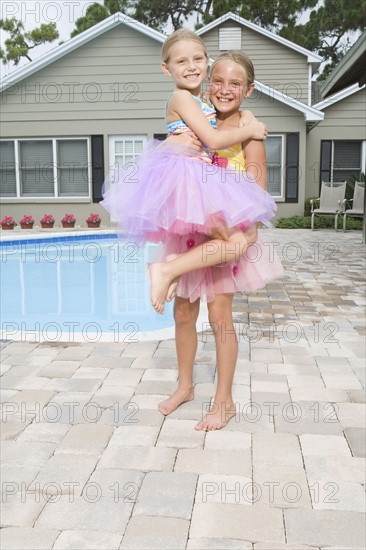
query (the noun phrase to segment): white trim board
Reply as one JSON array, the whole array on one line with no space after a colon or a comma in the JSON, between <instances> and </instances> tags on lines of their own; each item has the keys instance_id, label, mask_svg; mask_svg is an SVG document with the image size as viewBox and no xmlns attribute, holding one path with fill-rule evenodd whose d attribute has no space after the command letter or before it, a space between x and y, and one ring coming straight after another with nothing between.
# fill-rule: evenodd
<instances>
[{"instance_id":1,"label":"white trim board","mask_svg":"<svg viewBox=\"0 0 366 550\"><path fill-rule=\"evenodd\" d=\"M276 34L231 12L229 12L203 27L197 30L195 34L201 35L230 19L248 28L280 43L285 46L290 48L306 56L309 63L316 63L320 64L323 60L322 57Z\"/></svg>"},{"instance_id":2,"label":"white trim board","mask_svg":"<svg viewBox=\"0 0 366 550\"><path fill-rule=\"evenodd\" d=\"M366 88L366 84L360 88L358 84L353 84L353 85L337 93L332 96L317 103L313 107L319 110L322 110L348 97L353 94Z\"/></svg>"},{"instance_id":3,"label":"white trim board","mask_svg":"<svg viewBox=\"0 0 366 550\"><path fill-rule=\"evenodd\" d=\"M278 101L303 113L306 121L309 122L322 121L324 118L324 113L315 106L311 106L301 102L265 84L255 80L255 85L256 89L262 92L272 98Z\"/></svg>"}]
</instances>

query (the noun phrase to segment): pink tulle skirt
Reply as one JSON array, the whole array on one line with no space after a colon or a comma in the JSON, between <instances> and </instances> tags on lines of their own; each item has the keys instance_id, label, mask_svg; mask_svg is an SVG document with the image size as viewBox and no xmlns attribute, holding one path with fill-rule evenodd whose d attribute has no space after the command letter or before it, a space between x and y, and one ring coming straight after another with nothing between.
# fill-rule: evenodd
<instances>
[{"instance_id":1,"label":"pink tulle skirt","mask_svg":"<svg viewBox=\"0 0 366 550\"><path fill-rule=\"evenodd\" d=\"M269 223L276 213L276 205L271 195L257 185L254 179L249 173L243 174L207 163L197 158L192 158L184 155L181 148L173 147L155 140L150 141L136 164L128 163L113 170L103 185L103 200L101 204L118 223L118 232L121 236L132 238L139 242L147 241L156 242L166 241L170 235L185 235L198 232L210 236L213 228L225 224L230 228L237 227L241 228L257 222Z\"/></svg>"},{"instance_id":2,"label":"pink tulle skirt","mask_svg":"<svg viewBox=\"0 0 366 550\"><path fill-rule=\"evenodd\" d=\"M258 237L257 241L247 249L246 253L237 261L228 262L211 267L199 269L182 275L176 289L176 295L182 298L189 299L191 304L199 298L204 301L212 302L218 294L232 294L238 292L252 292L263 288L271 281L284 276L284 270L272 244ZM153 261L164 261L168 255L179 252L183 252L208 240L207 236L200 233L194 233L186 236L169 236L166 242L160 245L155 252Z\"/></svg>"}]
</instances>

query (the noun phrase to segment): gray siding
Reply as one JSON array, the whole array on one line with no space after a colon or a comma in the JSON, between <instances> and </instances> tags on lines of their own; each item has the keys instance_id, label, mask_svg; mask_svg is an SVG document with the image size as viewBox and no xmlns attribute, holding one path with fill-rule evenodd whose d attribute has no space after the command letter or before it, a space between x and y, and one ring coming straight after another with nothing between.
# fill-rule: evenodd
<instances>
[{"instance_id":1,"label":"gray siding","mask_svg":"<svg viewBox=\"0 0 366 550\"><path fill-rule=\"evenodd\" d=\"M318 196L319 191L320 163L320 154L321 140L366 140L365 124L366 116L366 90L363 89L344 99L324 109L325 115L325 119L312 129L309 133L307 139L306 198L311 197Z\"/></svg>"},{"instance_id":2,"label":"gray siding","mask_svg":"<svg viewBox=\"0 0 366 550\"><path fill-rule=\"evenodd\" d=\"M221 52L219 49L219 28L237 27L241 27L242 31L242 51L246 53L251 59L254 65L256 79L270 86L283 93L307 104L309 92L308 85L308 66L307 57L277 42L270 38L256 32L233 21L225 21L223 24L212 29L201 35L207 45L208 52L211 57L216 58Z\"/></svg>"},{"instance_id":3,"label":"gray siding","mask_svg":"<svg viewBox=\"0 0 366 550\"><path fill-rule=\"evenodd\" d=\"M78 122L118 119L122 120L131 119L162 118L164 105L173 83L162 74L160 67L160 55L161 45L154 40L130 28L120 25L41 70L2 94L3 135L19 135L25 124L31 123L34 134L38 134L38 123L49 128L48 133L55 134L55 122L58 126L61 121L74 121L79 132ZM74 132L70 127L68 133Z\"/></svg>"}]
</instances>

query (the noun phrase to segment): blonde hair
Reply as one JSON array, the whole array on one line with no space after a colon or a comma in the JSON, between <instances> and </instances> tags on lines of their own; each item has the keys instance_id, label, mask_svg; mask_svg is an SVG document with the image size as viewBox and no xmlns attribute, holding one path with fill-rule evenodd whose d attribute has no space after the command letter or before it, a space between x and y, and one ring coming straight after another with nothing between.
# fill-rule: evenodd
<instances>
[{"instance_id":1,"label":"blonde hair","mask_svg":"<svg viewBox=\"0 0 366 550\"><path fill-rule=\"evenodd\" d=\"M244 70L246 74L247 78L247 84L249 85L253 83L255 78L254 72L254 68L253 64L251 60L247 55L242 52L238 50L234 50L232 51L224 52L218 56L214 62L211 67L210 74L212 75L214 69L217 64L221 61L225 60L229 60L234 62L240 65Z\"/></svg>"},{"instance_id":2,"label":"blonde hair","mask_svg":"<svg viewBox=\"0 0 366 550\"><path fill-rule=\"evenodd\" d=\"M191 30L182 28L175 31L169 36L165 40L162 47L162 60L165 64L169 62L169 56L170 50L174 44L180 41L187 40L193 41L201 45L204 51L205 56L208 58L208 55L206 50L206 46L203 40Z\"/></svg>"}]
</instances>

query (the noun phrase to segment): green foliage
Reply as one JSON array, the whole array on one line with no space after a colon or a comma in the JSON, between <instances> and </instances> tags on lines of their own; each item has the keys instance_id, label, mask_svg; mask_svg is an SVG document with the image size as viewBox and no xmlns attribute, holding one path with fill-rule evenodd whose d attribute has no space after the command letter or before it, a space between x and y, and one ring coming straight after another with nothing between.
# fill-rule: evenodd
<instances>
[{"instance_id":1,"label":"green foliage","mask_svg":"<svg viewBox=\"0 0 366 550\"><path fill-rule=\"evenodd\" d=\"M10 33L10 37L4 41L6 51L0 47L0 58L4 64L10 61L17 65L22 57L26 57L30 61L32 61L28 51L39 45L56 40L59 36L55 23L43 24L29 32L24 32L24 24L19 20L13 17L9 19L0 19L0 29Z\"/></svg>"},{"instance_id":2,"label":"green foliage","mask_svg":"<svg viewBox=\"0 0 366 550\"><path fill-rule=\"evenodd\" d=\"M214 20L228 12L232 12L246 19L275 32L284 26L290 25L294 25L302 13L307 9L316 6L318 0L247 0L244 2L240 2L233 0L213 0L212 5L212 9L206 9L202 10L202 23L206 24ZM207 2L202 2L202 4L207 4Z\"/></svg>"},{"instance_id":3,"label":"green foliage","mask_svg":"<svg viewBox=\"0 0 366 550\"><path fill-rule=\"evenodd\" d=\"M96 24L102 21L111 15L106 7L102 5L96 3L91 5L86 9L85 16L77 19L75 23L76 27L71 34L71 38L92 27Z\"/></svg>"},{"instance_id":4,"label":"green foliage","mask_svg":"<svg viewBox=\"0 0 366 550\"><path fill-rule=\"evenodd\" d=\"M311 214L311 206L310 201L319 198L317 197L310 197L306 199L304 205L304 216L310 216Z\"/></svg>"},{"instance_id":5,"label":"green foliage","mask_svg":"<svg viewBox=\"0 0 366 550\"><path fill-rule=\"evenodd\" d=\"M318 80L322 80L326 78L335 66L342 58L351 45L351 38L347 33L364 29L366 17L366 4L365 0L324 0L324 4L311 12L309 21L305 24L301 24L297 25L296 22L282 28L278 34L312 51L316 51L327 62Z\"/></svg>"},{"instance_id":6,"label":"green foliage","mask_svg":"<svg viewBox=\"0 0 366 550\"><path fill-rule=\"evenodd\" d=\"M300 216L298 215L286 218L279 218L275 224L276 228L289 229L311 229L311 216ZM334 216L315 216L315 229L334 228ZM355 218L347 217L346 229L351 230L362 230L362 218ZM343 226L343 216L338 216L338 227L340 230Z\"/></svg>"}]
</instances>

